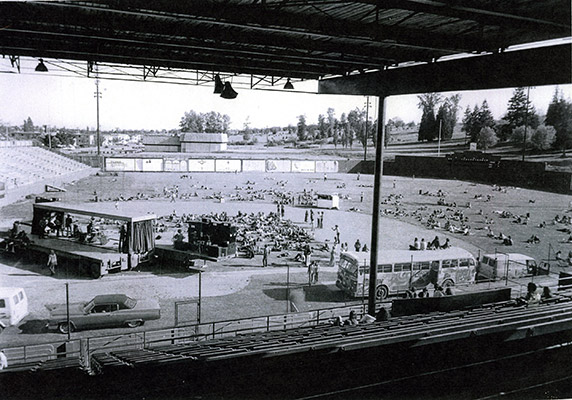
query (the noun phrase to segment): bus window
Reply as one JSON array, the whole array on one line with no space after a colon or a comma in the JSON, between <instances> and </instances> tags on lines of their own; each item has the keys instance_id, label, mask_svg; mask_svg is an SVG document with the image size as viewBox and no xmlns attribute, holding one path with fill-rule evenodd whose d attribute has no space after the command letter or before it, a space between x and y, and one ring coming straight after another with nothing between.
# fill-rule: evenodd
<instances>
[{"instance_id":1,"label":"bus window","mask_svg":"<svg viewBox=\"0 0 572 400\"><path fill-rule=\"evenodd\" d=\"M456 268L458 264L458 260L454 259L450 259L448 260L442 260L442 268Z\"/></svg>"},{"instance_id":2,"label":"bus window","mask_svg":"<svg viewBox=\"0 0 572 400\"><path fill-rule=\"evenodd\" d=\"M429 270L430 268L430 262L424 262L420 263L421 265L421 269L424 270Z\"/></svg>"},{"instance_id":3,"label":"bus window","mask_svg":"<svg viewBox=\"0 0 572 400\"><path fill-rule=\"evenodd\" d=\"M377 272L380 273L391 273L392 271L392 266L393 265L389 264L378 265Z\"/></svg>"},{"instance_id":4,"label":"bus window","mask_svg":"<svg viewBox=\"0 0 572 400\"><path fill-rule=\"evenodd\" d=\"M469 259L469 265L472 267L476 266L476 261L473 259Z\"/></svg>"},{"instance_id":5,"label":"bus window","mask_svg":"<svg viewBox=\"0 0 572 400\"><path fill-rule=\"evenodd\" d=\"M421 270L421 263L415 263L414 261L413 265L413 269L414 271L418 271Z\"/></svg>"},{"instance_id":6,"label":"bus window","mask_svg":"<svg viewBox=\"0 0 572 400\"><path fill-rule=\"evenodd\" d=\"M464 258L459 260L460 266L461 267L466 267L464 268L471 266L469 265L474 265L474 260L473 263L471 263L472 259L471 259Z\"/></svg>"},{"instance_id":7,"label":"bus window","mask_svg":"<svg viewBox=\"0 0 572 400\"><path fill-rule=\"evenodd\" d=\"M394 271L397 272L406 271L410 271L411 269L411 264L409 263L396 263L394 267Z\"/></svg>"}]
</instances>

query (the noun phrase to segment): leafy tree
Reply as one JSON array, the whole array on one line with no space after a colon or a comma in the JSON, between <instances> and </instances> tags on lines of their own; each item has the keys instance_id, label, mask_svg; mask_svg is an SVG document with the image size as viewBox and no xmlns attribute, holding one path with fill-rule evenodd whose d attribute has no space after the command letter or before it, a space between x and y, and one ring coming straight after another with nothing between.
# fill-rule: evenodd
<instances>
[{"instance_id":1,"label":"leafy tree","mask_svg":"<svg viewBox=\"0 0 572 400\"><path fill-rule=\"evenodd\" d=\"M438 137L438 124L435 117L435 109L442 100L441 95L437 93L425 93L417 96L419 101L418 106L423 112L419 128L418 139L420 141L424 140L431 141Z\"/></svg>"},{"instance_id":2,"label":"leafy tree","mask_svg":"<svg viewBox=\"0 0 572 400\"><path fill-rule=\"evenodd\" d=\"M307 135L307 131L306 116L301 114L298 118L297 131L297 135L299 140L306 140Z\"/></svg>"},{"instance_id":3,"label":"leafy tree","mask_svg":"<svg viewBox=\"0 0 572 400\"><path fill-rule=\"evenodd\" d=\"M493 128L484 126L480 131L477 137L477 147L481 149L486 150L494 145L498 142L498 138Z\"/></svg>"},{"instance_id":4,"label":"leafy tree","mask_svg":"<svg viewBox=\"0 0 572 400\"><path fill-rule=\"evenodd\" d=\"M323 114L319 114L318 119L318 138L322 139L323 138L327 137L327 127L325 117Z\"/></svg>"},{"instance_id":5,"label":"leafy tree","mask_svg":"<svg viewBox=\"0 0 572 400\"><path fill-rule=\"evenodd\" d=\"M179 124L183 132L195 132L197 133L204 132L204 119L202 114L198 113L193 110L189 111L190 112L185 112Z\"/></svg>"},{"instance_id":6,"label":"leafy tree","mask_svg":"<svg viewBox=\"0 0 572 400\"><path fill-rule=\"evenodd\" d=\"M230 125L230 117L224 113L224 115L214 111L211 111L207 113L198 113L193 110L185 113L180 122L181 132L206 133L227 133Z\"/></svg>"},{"instance_id":7,"label":"leafy tree","mask_svg":"<svg viewBox=\"0 0 572 400\"><path fill-rule=\"evenodd\" d=\"M249 142L251 140L252 136L252 131L250 127L250 123L248 115L243 125L243 139L245 142Z\"/></svg>"},{"instance_id":8,"label":"leafy tree","mask_svg":"<svg viewBox=\"0 0 572 400\"><path fill-rule=\"evenodd\" d=\"M367 143L365 128L365 112L357 108L348 113L347 117L350 128L350 148L353 144L354 132L357 139L361 142L363 147L365 147Z\"/></svg>"},{"instance_id":9,"label":"leafy tree","mask_svg":"<svg viewBox=\"0 0 572 400\"><path fill-rule=\"evenodd\" d=\"M328 133L328 137L333 137L337 120L336 121L335 114L335 110L332 108L328 108L327 113Z\"/></svg>"},{"instance_id":10,"label":"leafy tree","mask_svg":"<svg viewBox=\"0 0 572 400\"><path fill-rule=\"evenodd\" d=\"M529 147L531 146L531 139L533 130L530 126L525 128L525 126L519 126L512 131L511 137L511 141L517 146L522 148L525 144L523 143L526 142L526 146ZM525 136L526 131L526 141L524 140Z\"/></svg>"},{"instance_id":11,"label":"leafy tree","mask_svg":"<svg viewBox=\"0 0 572 400\"><path fill-rule=\"evenodd\" d=\"M24 122L22 129L25 132L34 132L35 128L32 120L29 116Z\"/></svg>"},{"instance_id":12,"label":"leafy tree","mask_svg":"<svg viewBox=\"0 0 572 400\"><path fill-rule=\"evenodd\" d=\"M528 99L523 87L519 87L514 90L513 95L509 100L506 114L503 118L508 122L508 129L511 131L518 127L527 125L535 129L539 124L539 118L534 107Z\"/></svg>"},{"instance_id":13,"label":"leafy tree","mask_svg":"<svg viewBox=\"0 0 572 400\"><path fill-rule=\"evenodd\" d=\"M347 148L349 144L348 132L349 134L348 123L347 118L345 113L342 113L340 117L340 138L342 143L342 147Z\"/></svg>"},{"instance_id":14,"label":"leafy tree","mask_svg":"<svg viewBox=\"0 0 572 400\"><path fill-rule=\"evenodd\" d=\"M555 129L555 136L554 146L563 150L563 154L565 154L566 149L572 146L572 103L564 99L562 93L556 88L554 95L548 107L545 119L545 124L551 126Z\"/></svg>"},{"instance_id":15,"label":"leafy tree","mask_svg":"<svg viewBox=\"0 0 572 400\"><path fill-rule=\"evenodd\" d=\"M539 125L536 129L532 134L531 139L531 148L539 150L547 150L551 148L554 141L556 137L556 130L551 126Z\"/></svg>"}]
</instances>

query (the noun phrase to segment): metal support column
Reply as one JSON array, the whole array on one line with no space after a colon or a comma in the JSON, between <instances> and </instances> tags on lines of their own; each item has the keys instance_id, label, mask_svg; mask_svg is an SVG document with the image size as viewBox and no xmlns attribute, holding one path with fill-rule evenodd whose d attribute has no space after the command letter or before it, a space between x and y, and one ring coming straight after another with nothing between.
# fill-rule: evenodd
<instances>
[{"instance_id":1,"label":"metal support column","mask_svg":"<svg viewBox=\"0 0 572 400\"><path fill-rule=\"evenodd\" d=\"M370 262L369 283L368 312L370 315L374 316L376 312L376 295L377 271L379 242L378 238L379 234L380 204L380 197L383 169L383 156L385 129L385 110L386 96L384 95L379 97L378 108L378 119L376 141L376 152L374 174L373 201L372 221Z\"/></svg>"}]
</instances>

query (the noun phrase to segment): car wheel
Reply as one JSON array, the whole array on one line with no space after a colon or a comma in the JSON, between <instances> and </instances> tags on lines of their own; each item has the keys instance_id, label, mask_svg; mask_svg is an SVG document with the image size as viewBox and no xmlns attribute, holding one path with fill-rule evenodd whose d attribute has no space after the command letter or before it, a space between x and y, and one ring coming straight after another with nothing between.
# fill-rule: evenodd
<instances>
[{"instance_id":1,"label":"car wheel","mask_svg":"<svg viewBox=\"0 0 572 400\"><path fill-rule=\"evenodd\" d=\"M382 285L381 285L376 288L375 296L376 294L376 300L382 300L388 297L388 289L386 286Z\"/></svg>"},{"instance_id":2,"label":"car wheel","mask_svg":"<svg viewBox=\"0 0 572 400\"><path fill-rule=\"evenodd\" d=\"M67 334L69 332L73 332L74 328L73 323L71 323L70 321L69 326L67 322L63 322L58 325L58 331L63 334Z\"/></svg>"},{"instance_id":3,"label":"car wheel","mask_svg":"<svg viewBox=\"0 0 572 400\"><path fill-rule=\"evenodd\" d=\"M137 321L129 321L125 324L130 328L135 328L139 326L143 325L143 321L139 320Z\"/></svg>"}]
</instances>

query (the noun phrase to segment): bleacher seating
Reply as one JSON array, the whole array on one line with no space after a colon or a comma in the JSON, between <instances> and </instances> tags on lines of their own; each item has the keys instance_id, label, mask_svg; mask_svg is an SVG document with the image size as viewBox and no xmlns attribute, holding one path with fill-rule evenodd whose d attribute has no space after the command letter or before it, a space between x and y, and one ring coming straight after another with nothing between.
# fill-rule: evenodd
<instances>
[{"instance_id":1,"label":"bleacher seating","mask_svg":"<svg viewBox=\"0 0 572 400\"><path fill-rule=\"evenodd\" d=\"M246 334L185 344L168 344L145 349L133 349L96 353L93 358L101 367L122 365L135 366L143 364L163 363L185 359L189 362L207 361L212 362L249 356L277 357L278 356L324 349L349 351L415 340L420 343L429 344L502 332L511 332L517 340L528 336L530 327L537 327L536 334L542 334L542 327L563 324L562 330L572 316L572 298L568 296L558 296L542 304L529 307L517 304L513 301L485 305L477 308L451 312L443 312L391 318L387 321L339 327L328 324L302 328Z\"/></svg>"},{"instance_id":2,"label":"bleacher seating","mask_svg":"<svg viewBox=\"0 0 572 400\"><path fill-rule=\"evenodd\" d=\"M14 147L0 147L0 159L2 159L2 163L0 163L0 181L5 182L7 190L22 186L39 182L48 179L73 173L90 168L86 165L40 147L30 146L25 147L19 146Z\"/></svg>"}]
</instances>

